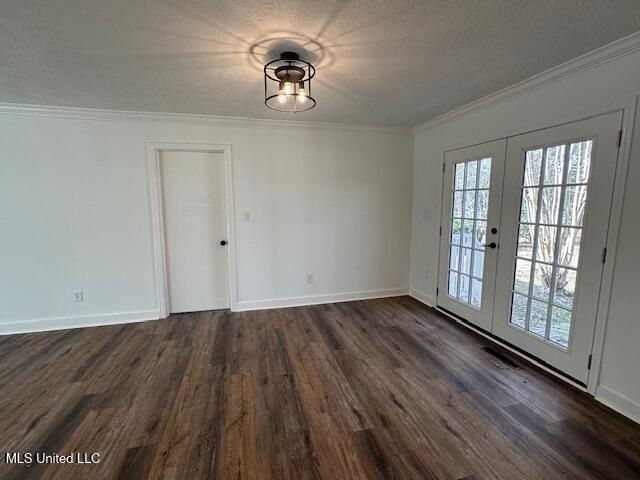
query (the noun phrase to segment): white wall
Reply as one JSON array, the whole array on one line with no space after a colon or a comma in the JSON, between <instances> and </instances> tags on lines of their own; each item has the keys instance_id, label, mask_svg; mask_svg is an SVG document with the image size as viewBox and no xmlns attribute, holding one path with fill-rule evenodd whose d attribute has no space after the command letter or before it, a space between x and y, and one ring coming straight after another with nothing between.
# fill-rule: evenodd
<instances>
[{"instance_id":1,"label":"white wall","mask_svg":"<svg viewBox=\"0 0 640 480\"><path fill-rule=\"evenodd\" d=\"M441 183L441 170L444 151L546 127L627 106L640 90L640 50L636 47L635 52L613 59L536 89L453 116L448 120L417 131L415 139L411 267L410 285L415 295L433 304L435 298ZM640 317L638 313L638 294L640 290L640 256L638 247L640 236L640 184L640 122L636 122L633 147L628 174L628 187L625 194L619 246L617 254L610 311L598 394L601 399L610 403L640 420L640 376L637 371L640 364Z\"/></svg>"},{"instance_id":2,"label":"white wall","mask_svg":"<svg viewBox=\"0 0 640 480\"><path fill-rule=\"evenodd\" d=\"M259 122L181 121L154 120L158 116L104 115L105 119L65 118L50 116L15 114L7 107L0 110L0 333L123 321L157 317L146 161L146 142L203 142L232 144L234 178L239 308L312 301L316 300L401 293L408 289L412 150L412 132L323 126L293 126ZM84 290L85 302L73 303L72 290ZM315 284L306 285L306 273L314 274ZM251 213L251 222L242 221L245 210Z\"/></svg>"}]
</instances>

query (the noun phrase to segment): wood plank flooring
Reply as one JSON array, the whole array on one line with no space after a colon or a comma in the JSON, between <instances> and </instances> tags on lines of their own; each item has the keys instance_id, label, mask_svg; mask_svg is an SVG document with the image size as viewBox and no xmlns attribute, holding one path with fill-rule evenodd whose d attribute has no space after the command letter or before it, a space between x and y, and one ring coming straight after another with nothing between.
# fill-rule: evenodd
<instances>
[{"instance_id":1,"label":"wood plank flooring","mask_svg":"<svg viewBox=\"0 0 640 480\"><path fill-rule=\"evenodd\" d=\"M603 407L587 396L528 365L515 371L481 349L487 342L408 297L242 313L214 312L174 315L165 320L136 324L0 337L0 452L100 452L100 464L8 465L0 458L1 479L144 479L570 479L640 479L640 427Z\"/></svg>"}]
</instances>

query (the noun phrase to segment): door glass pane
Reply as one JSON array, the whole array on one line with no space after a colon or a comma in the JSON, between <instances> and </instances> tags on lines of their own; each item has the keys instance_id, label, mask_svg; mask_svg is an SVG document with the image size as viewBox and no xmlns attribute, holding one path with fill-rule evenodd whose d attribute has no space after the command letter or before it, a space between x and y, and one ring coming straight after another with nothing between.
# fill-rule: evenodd
<instances>
[{"instance_id":1,"label":"door glass pane","mask_svg":"<svg viewBox=\"0 0 640 480\"><path fill-rule=\"evenodd\" d=\"M521 207L520 221L528 223L536 223L536 214L538 206L538 200L539 188L534 187L532 188L523 188L522 192Z\"/></svg>"},{"instance_id":2,"label":"door glass pane","mask_svg":"<svg viewBox=\"0 0 640 480\"><path fill-rule=\"evenodd\" d=\"M461 242L461 220L457 219L453 219L452 221L451 234L451 241L450 239L451 244L459 245Z\"/></svg>"},{"instance_id":3,"label":"door glass pane","mask_svg":"<svg viewBox=\"0 0 640 480\"><path fill-rule=\"evenodd\" d=\"M488 206L489 190L479 190L476 199L476 218L481 219L486 219L488 212Z\"/></svg>"},{"instance_id":4,"label":"door glass pane","mask_svg":"<svg viewBox=\"0 0 640 480\"><path fill-rule=\"evenodd\" d=\"M477 220L476 222L474 243L473 247L482 251L486 242L486 234L487 226L486 221Z\"/></svg>"},{"instance_id":5,"label":"door glass pane","mask_svg":"<svg viewBox=\"0 0 640 480\"><path fill-rule=\"evenodd\" d=\"M561 187L546 187L541 189L542 197L540 203L540 218L539 223L546 224L556 224L557 222L560 204Z\"/></svg>"},{"instance_id":6,"label":"door glass pane","mask_svg":"<svg viewBox=\"0 0 640 480\"><path fill-rule=\"evenodd\" d=\"M528 151L526 154L523 186L535 186L539 185L543 151L542 149Z\"/></svg>"},{"instance_id":7,"label":"door glass pane","mask_svg":"<svg viewBox=\"0 0 640 480\"><path fill-rule=\"evenodd\" d=\"M580 250L582 228L562 228L560 238L561 248L560 248L558 264L564 266L576 268L578 267L578 262Z\"/></svg>"},{"instance_id":8,"label":"door glass pane","mask_svg":"<svg viewBox=\"0 0 640 480\"><path fill-rule=\"evenodd\" d=\"M477 172L478 162L476 160L467 162L466 171L466 180L465 189L477 189Z\"/></svg>"},{"instance_id":9,"label":"door glass pane","mask_svg":"<svg viewBox=\"0 0 640 480\"><path fill-rule=\"evenodd\" d=\"M464 218L469 218L473 219L475 216L475 197L476 193L475 189L470 191L466 191L464 197Z\"/></svg>"},{"instance_id":10,"label":"door glass pane","mask_svg":"<svg viewBox=\"0 0 640 480\"><path fill-rule=\"evenodd\" d=\"M486 242L487 218L489 206L489 192L491 172L491 158L481 158L455 164L452 194L449 281L447 291L449 296L480 309L482 305L482 283L484 271L484 246Z\"/></svg>"},{"instance_id":11,"label":"door glass pane","mask_svg":"<svg viewBox=\"0 0 640 480\"><path fill-rule=\"evenodd\" d=\"M558 268L556 272L554 294L554 304L571 309L573 306L573 300L575 295L576 285L576 271L571 269Z\"/></svg>"},{"instance_id":12,"label":"door glass pane","mask_svg":"<svg viewBox=\"0 0 640 480\"><path fill-rule=\"evenodd\" d=\"M480 161L478 184L478 189L488 189L490 185L491 162L491 158L485 158Z\"/></svg>"},{"instance_id":13,"label":"door glass pane","mask_svg":"<svg viewBox=\"0 0 640 480\"><path fill-rule=\"evenodd\" d=\"M527 297L514 292L512 302L511 323L521 328L525 328L527 315L527 304L528 300Z\"/></svg>"},{"instance_id":14,"label":"door glass pane","mask_svg":"<svg viewBox=\"0 0 640 480\"><path fill-rule=\"evenodd\" d=\"M468 248L462 248L462 252L461 263L460 271L465 274L470 274L471 268L471 266L472 250Z\"/></svg>"},{"instance_id":15,"label":"door glass pane","mask_svg":"<svg viewBox=\"0 0 640 480\"><path fill-rule=\"evenodd\" d=\"M461 274L460 276L459 295L458 297L461 301L469 303L469 283L470 277Z\"/></svg>"},{"instance_id":16,"label":"door glass pane","mask_svg":"<svg viewBox=\"0 0 640 480\"><path fill-rule=\"evenodd\" d=\"M484 270L484 252L482 251L474 250L473 255L474 258L472 275L477 278L482 279Z\"/></svg>"},{"instance_id":17,"label":"door glass pane","mask_svg":"<svg viewBox=\"0 0 640 480\"><path fill-rule=\"evenodd\" d=\"M465 163L460 163L455 165L455 171L454 190L464 190L465 168Z\"/></svg>"},{"instance_id":18,"label":"door glass pane","mask_svg":"<svg viewBox=\"0 0 640 480\"><path fill-rule=\"evenodd\" d=\"M551 281L552 267L549 265L535 262L533 272L534 272L532 290L532 295L541 300L547 301L549 296L549 286Z\"/></svg>"},{"instance_id":19,"label":"door glass pane","mask_svg":"<svg viewBox=\"0 0 640 480\"><path fill-rule=\"evenodd\" d=\"M583 223L588 199L588 181L593 143L592 139L526 151L524 158L524 171L521 189L521 203L516 256L514 260L515 273L513 283L511 323L534 334L544 341L549 341L562 348L568 348L571 331L571 324L579 274L578 270Z\"/></svg>"},{"instance_id":20,"label":"door glass pane","mask_svg":"<svg viewBox=\"0 0 640 480\"><path fill-rule=\"evenodd\" d=\"M544 336L546 329L548 303L532 299L531 301L528 330L533 333L539 336Z\"/></svg>"},{"instance_id":21,"label":"door glass pane","mask_svg":"<svg viewBox=\"0 0 640 480\"><path fill-rule=\"evenodd\" d=\"M582 226L585 208L586 206L587 186L585 185L566 186L566 188L563 206L562 224L569 226Z\"/></svg>"},{"instance_id":22,"label":"door glass pane","mask_svg":"<svg viewBox=\"0 0 640 480\"><path fill-rule=\"evenodd\" d=\"M519 231L517 253L517 257L532 259L533 241L534 225L526 224L521 224L519 227Z\"/></svg>"},{"instance_id":23,"label":"door glass pane","mask_svg":"<svg viewBox=\"0 0 640 480\"><path fill-rule=\"evenodd\" d=\"M459 259L459 252L460 248L456 246L451 246L450 253L450 264L449 268L452 270L458 271Z\"/></svg>"},{"instance_id":24,"label":"door glass pane","mask_svg":"<svg viewBox=\"0 0 640 480\"><path fill-rule=\"evenodd\" d=\"M449 279L448 294L451 296L456 297L457 295L458 273L453 271L449 271Z\"/></svg>"},{"instance_id":25,"label":"door glass pane","mask_svg":"<svg viewBox=\"0 0 640 480\"><path fill-rule=\"evenodd\" d=\"M552 263L555 255L556 235L557 228L552 226L541 225L537 227L536 252L536 260L548 263Z\"/></svg>"},{"instance_id":26,"label":"door glass pane","mask_svg":"<svg viewBox=\"0 0 640 480\"><path fill-rule=\"evenodd\" d=\"M590 167L591 153L593 142L591 139L583 142L572 143L570 150L567 183L572 183L585 184L588 180Z\"/></svg>"},{"instance_id":27,"label":"door glass pane","mask_svg":"<svg viewBox=\"0 0 640 480\"><path fill-rule=\"evenodd\" d=\"M517 259L516 264L515 276L514 285L514 290L525 294L525 295L529 293L531 272L531 262L526 260Z\"/></svg>"},{"instance_id":28,"label":"door glass pane","mask_svg":"<svg viewBox=\"0 0 640 480\"><path fill-rule=\"evenodd\" d=\"M462 237L462 245L469 247L471 247L473 242L473 230L474 220L463 220Z\"/></svg>"},{"instance_id":29,"label":"door glass pane","mask_svg":"<svg viewBox=\"0 0 640 480\"><path fill-rule=\"evenodd\" d=\"M564 168L564 159L565 145L559 145L561 146L548 147L545 158L544 167L544 185L558 185L562 183L563 172Z\"/></svg>"},{"instance_id":30,"label":"door glass pane","mask_svg":"<svg viewBox=\"0 0 640 480\"><path fill-rule=\"evenodd\" d=\"M462 212L463 192L461 191L457 191L455 192L454 193L452 210L453 208L452 216L454 217L461 218L462 216Z\"/></svg>"}]
</instances>

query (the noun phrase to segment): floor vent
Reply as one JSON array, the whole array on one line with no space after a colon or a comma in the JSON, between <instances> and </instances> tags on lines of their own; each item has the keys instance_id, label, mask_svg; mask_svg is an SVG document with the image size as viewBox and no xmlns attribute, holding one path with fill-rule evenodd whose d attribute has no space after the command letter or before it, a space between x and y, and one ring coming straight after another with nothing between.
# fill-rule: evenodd
<instances>
[{"instance_id":1,"label":"floor vent","mask_svg":"<svg viewBox=\"0 0 640 480\"><path fill-rule=\"evenodd\" d=\"M518 370L523 368L522 366L514 362L512 359L496 350L490 346L486 346L481 348L482 349L502 362L511 368Z\"/></svg>"}]
</instances>

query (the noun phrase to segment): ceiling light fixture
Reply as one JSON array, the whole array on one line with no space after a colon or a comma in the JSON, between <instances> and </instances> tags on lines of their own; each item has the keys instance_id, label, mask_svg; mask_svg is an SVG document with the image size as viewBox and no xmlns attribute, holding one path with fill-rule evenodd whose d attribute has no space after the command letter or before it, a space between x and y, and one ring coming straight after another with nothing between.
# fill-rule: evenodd
<instances>
[{"instance_id":1,"label":"ceiling light fixture","mask_svg":"<svg viewBox=\"0 0 640 480\"><path fill-rule=\"evenodd\" d=\"M293 52L282 52L280 58L265 64L264 72L265 106L275 110L295 113L308 110L316 106L316 101L311 95L311 80L315 74L315 69L311 63L300 59L298 54Z\"/></svg>"}]
</instances>

